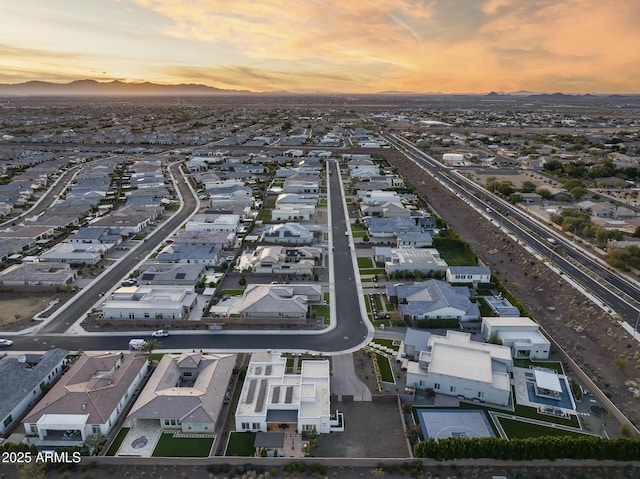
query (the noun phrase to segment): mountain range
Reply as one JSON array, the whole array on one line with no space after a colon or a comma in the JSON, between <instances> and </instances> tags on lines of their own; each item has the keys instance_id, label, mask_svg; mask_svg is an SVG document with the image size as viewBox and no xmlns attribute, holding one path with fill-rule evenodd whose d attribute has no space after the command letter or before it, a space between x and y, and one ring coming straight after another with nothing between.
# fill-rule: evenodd
<instances>
[{"instance_id":1,"label":"mountain range","mask_svg":"<svg viewBox=\"0 0 640 479\"><path fill-rule=\"evenodd\" d=\"M71 95L76 96L161 96L166 95L189 96L223 95L236 94L250 94L248 90L227 90L199 84L188 84L166 85L147 82L139 83L127 83L116 80L109 82L100 82L93 80L79 80L68 83L56 83L40 81L32 81L15 84L0 84L0 95L39 96Z\"/></svg>"}]
</instances>

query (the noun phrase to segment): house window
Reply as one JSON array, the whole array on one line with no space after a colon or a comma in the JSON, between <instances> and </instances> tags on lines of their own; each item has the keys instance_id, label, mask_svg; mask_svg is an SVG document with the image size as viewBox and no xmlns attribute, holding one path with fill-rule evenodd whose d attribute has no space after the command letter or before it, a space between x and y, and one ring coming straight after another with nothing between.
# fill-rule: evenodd
<instances>
[{"instance_id":1,"label":"house window","mask_svg":"<svg viewBox=\"0 0 640 479\"><path fill-rule=\"evenodd\" d=\"M478 398L484 398L485 395L483 391L479 391L478 394Z\"/></svg>"},{"instance_id":2,"label":"house window","mask_svg":"<svg viewBox=\"0 0 640 479\"><path fill-rule=\"evenodd\" d=\"M150 314L148 313L144 313L144 318L146 319L150 318Z\"/></svg>"},{"instance_id":3,"label":"house window","mask_svg":"<svg viewBox=\"0 0 640 479\"><path fill-rule=\"evenodd\" d=\"M255 421L252 425L252 429L259 430L260 428L260 423L255 423Z\"/></svg>"},{"instance_id":4,"label":"house window","mask_svg":"<svg viewBox=\"0 0 640 479\"><path fill-rule=\"evenodd\" d=\"M244 430L251 428L248 426L250 426L248 422L244 422L242 423L241 424L241 429L246 429Z\"/></svg>"},{"instance_id":5,"label":"house window","mask_svg":"<svg viewBox=\"0 0 640 479\"><path fill-rule=\"evenodd\" d=\"M38 433L38 429L36 424L31 424L30 427L31 434L37 435Z\"/></svg>"},{"instance_id":6,"label":"house window","mask_svg":"<svg viewBox=\"0 0 640 479\"><path fill-rule=\"evenodd\" d=\"M95 434L99 434L101 431L100 425L92 425L92 433Z\"/></svg>"},{"instance_id":7,"label":"house window","mask_svg":"<svg viewBox=\"0 0 640 479\"><path fill-rule=\"evenodd\" d=\"M434 388L435 390L439 390L440 388L440 384L438 383L434 383Z\"/></svg>"},{"instance_id":8,"label":"house window","mask_svg":"<svg viewBox=\"0 0 640 479\"><path fill-rule=\"evenodd\" d=\"M133 313L129 313L129 319L135 319L135 314Z\"/></svg>"},{"instance_id":9,"label":"house window","mask_svg":"<svg viewBox=\"0 0 640 479\"><path fill-rule=\"evenodd\" d=\"M316 430L316 426L312 424L304 424L302 427L303 431L314 431Z\"/></svg>"},{"instance_id":10,"label":"house window","mask_svg":"<svg viewBox=\"0 0 640 479\"><path fill-rule=\"evenodd\" d=\"M450 392L455 393L456 391L456 387L454 386L450 386Z\"/></svg>"},{"instance_id":11,"label":"house window","mask_svg":"<svg viewBox=\"0 0 640 479\"><path fill-rule=\"evenodd\" d=\"M4 427L7 427L13 420L12 415L10 415L4 420L3 425L4 423Z\"/></svg>"}]
</instances>

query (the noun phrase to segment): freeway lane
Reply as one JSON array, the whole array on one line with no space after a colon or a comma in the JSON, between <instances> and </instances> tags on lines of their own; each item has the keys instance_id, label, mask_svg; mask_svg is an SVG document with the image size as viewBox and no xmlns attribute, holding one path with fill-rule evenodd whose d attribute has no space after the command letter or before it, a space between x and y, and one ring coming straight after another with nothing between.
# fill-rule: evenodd
<instances>
[{"instance_id":1,"label":"freeway lane","mask_svg":"<svg viewBox=\"0 0 640 479\"><path fill-rule=\"evenodd\" d=\"M359 299L351 250L349 246L349 237L345 236L347 225L345 208L337 164L333 161L329 164L332 174L329 178L334 251L332 264L334 269L335 285L335 298L330 299L335 302L336 314L336 328L319 334L274 332L270 333L259 332L253 333L243 331L231 334L224 332L208 332L196 335L190 334L181 335L177 333L162 339L163 349L178 349L238 351L269 349L284 351L305 351L330 353L357 350L367 341L368 327L364 322ZM36 336L13 336L14 343L13 350L43 350L55 347L61 347L72 350L126 350L131 334L121 335L107 334L103 336L73 336L51 333L66 329L62 320L56 319L54 325ZM95 302L99 290L95 289L87 302L89 307ZM81 316L84 312L79 308L70 319ZM158 244L163 236L158 234L160 240L153 242ZM181 221L177 221L173 226L177 226ZM118 282L123 274L117 278Z\"/></svg>"},{"instance_id":2,"label":"freeway lane","mask_svg":"<svg viewBox=\"0 0 640 479\"><path fill-rule=\"evenodd\" d=\"M489 207L495 210L497 204L510 214L501 218L502 225L511 231L513 235L544 257L550 257L558 268L585 288L615 311L623 315L629 323L633 324L639 313L638 309L616 294L616 289L631 298L638 299L640 295L635 286L607 270L581 251L561 240L559 244L565 253L584 266L586 272L552 250L545 240L539 239L548 236L548 231L521 211L506 202L499 199L461 175L457 177L465 183L466 188L462 188L450 175L453 171L438 162L405 140L394 136L385 135L386 139L404 153L412 160L427 169L440 181L469 203L478 205L482 209ZM469 189L473 190L474 196L469 197ZM518 223L511 221L511 217L517 219Z\"/></svg>"}]
</instances>

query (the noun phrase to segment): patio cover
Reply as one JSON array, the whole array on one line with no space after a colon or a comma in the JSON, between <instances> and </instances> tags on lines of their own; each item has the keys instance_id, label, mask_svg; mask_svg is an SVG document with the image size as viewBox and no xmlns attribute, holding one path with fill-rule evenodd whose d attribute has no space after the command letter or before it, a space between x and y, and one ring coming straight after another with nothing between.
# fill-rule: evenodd
<instances>
[{"instance_id":1,"label":"patio cover","mask_svg":"<svg viewBox=\"0 0 640 479\"><path fill-rule=\"evenodd\" d=\"M552 372L543 371L543 370L534 369L535 380L538 388L552 391L560 393L562 392L560 381L557 374Z\"/></svg>"}]
</instances>

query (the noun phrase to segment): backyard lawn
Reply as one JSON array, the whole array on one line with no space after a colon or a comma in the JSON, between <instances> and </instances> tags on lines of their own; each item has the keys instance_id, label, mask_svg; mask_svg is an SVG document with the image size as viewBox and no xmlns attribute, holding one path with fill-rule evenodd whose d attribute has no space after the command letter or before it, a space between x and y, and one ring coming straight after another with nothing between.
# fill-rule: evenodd
<instances>
[{"instance_id":1,"label":"backyard lawn","mask_svg":"<svg viewBox=\"0 0 640 479\"><path fill-rule=\"evenodd\" d=\"M214 440L214 438L176 438L171 434L167 433L163 433L160 438L152 455L154 457L209 457Z\"/></svg>"},{"instance_id":2,"label":"backyard lawn","mask_svg":"<svg viewBox=\"0 0 640 479\"><path fill-rule=\"evenodd\" d=\"M105 456L114 456L117 452L124 439L128 433L130 429L123 427L118 433L114 441L108 450Z\"/></svg>"},{"instance_id":3,"label":"backyard lawn","mask_svg":"<svg viewBox=\"0 0 640 479\"><path fill-rule=\"evenodd\" d=\"M375 338L372 342L395 350L397 352L399 349L399 344L393 344L394 340L391 339Z\"/></svg>"},{"instance_id":4,"label":"backyard lawn","mask_svg":"<svg viewBox=\"0 0 640 479\"><path fill-rule=\"evenodd\" d=\"M225 455L228 456L235 456L252 457L254 454L254 444L256 433L250 432L231 432Z\"/></svg>"},{"instance_id":5,"label":"backyard lawn","mask_svg":"<svg viewBox=\"0 0 640 479\"><path fill-rule=\"evenodd\" d=\"M330 324L330 310L329 306L319 305L312 305L311 307L312 317L316 316L317 317L323 317L323 324Z\"/></svg>"},{"instance_id":6,"label":"backyard lawn","mask_svg":"<svg viewBox=\"0 0 640 479\"><path fill-rule=\"evenodd\" d=\"M564 436L568 435L573 436L583 436L584 434L578 432L562 430L557 428L544 426L508 418L498 417L497 419L509 439L516 438L522 438L546 436Z\"/></svg>"},{"instance_id":7,"label":"backyard lawn","mask_svg":"<svg viewBox=\"0 0 640 479\"><path fill-rule=\"evenodd\" d=\"M459 249L451 248L438 248L438 252L440 253L440 257L450 266L476 266L475 258L472 252L468 250Z\"/></svg>"},{"instance_id":8,"label":"backyard lawn","mask_svg":"<svg viewBox=\"0 0 640 479\"><path fill-rule=\"evenodd\" d=\"M564 371L560 362L554 361L533 361L526 359L514 359L514 366L527 369L531 366L535 366L544 368L556 371L559 375L564 375Z\"/></svg>"}]
</instances>

